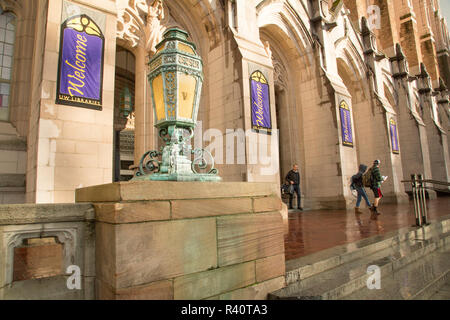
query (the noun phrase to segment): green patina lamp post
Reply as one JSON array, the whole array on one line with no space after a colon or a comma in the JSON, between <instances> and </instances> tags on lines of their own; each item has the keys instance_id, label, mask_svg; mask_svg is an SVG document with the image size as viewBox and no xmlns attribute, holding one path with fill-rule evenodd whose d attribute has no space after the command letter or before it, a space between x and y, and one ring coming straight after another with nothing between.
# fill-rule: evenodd
<instances>
[{"instance_id":1,"label":"green patina lamp post","mask_svg":"<svg viewBox=\"0 0 450 320\"><path fill-rule=\"evenodd\" d=\"M150 70L148 77L150 84L154 109L155 126L158 130L160 138L166 143L159 151L153 150L145 153L140 160L139 167L133 180L193 181L220 181L218 170L214 168L214 160L211 154L202 148L193 150L188 142L193 136L196 123L203 79L202 66L202 60L196 52L196 48L194 44L187 41L188 33L174 27L164 33L162 42L156 46L156 52L149 62Z\"/></svg>"}]
</instances>

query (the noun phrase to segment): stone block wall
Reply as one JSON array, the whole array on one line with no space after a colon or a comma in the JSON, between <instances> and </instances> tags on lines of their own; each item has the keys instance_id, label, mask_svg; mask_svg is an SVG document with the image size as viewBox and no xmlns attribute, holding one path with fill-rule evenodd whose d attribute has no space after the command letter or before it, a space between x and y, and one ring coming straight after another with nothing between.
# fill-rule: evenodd
<instances>
[{"instance_id":1,"label":"stone block wall","mask_svg":"<svg viewBox=\"0 0 450 320\"><path fill-rule=\"evenodd\" d=\"M117 183L80 189L75 193L78 202L93 201L96 213L96 253L97 299L265 299L268 293L284 286L285 263L284 259L283 220L281 214L281 200L277 195L278 189L275 184L238 182L234 183L166 182L146 181Z\"/></svg>"}]
</instances>

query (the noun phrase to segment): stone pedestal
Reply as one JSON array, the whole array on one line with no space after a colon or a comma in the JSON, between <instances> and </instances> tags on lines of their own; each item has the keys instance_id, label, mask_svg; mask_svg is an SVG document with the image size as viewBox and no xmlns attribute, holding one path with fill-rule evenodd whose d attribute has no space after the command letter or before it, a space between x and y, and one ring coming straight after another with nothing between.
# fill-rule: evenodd
<instances>
[{"instance_id":1,"label":"stone pedestal","mask_svg":"<svg viewBox=\"0 0 450 320\"><path fill-rule=\"evenodd\" d=\"M232 183L136 181L136 182L115 183L85 188L76 190L76 202L93 202L96 214L96 299L265 299L268 293L283 287L285 270L283 226L281 211L281 200L277 195L276 184L238 182Z\"/></svg>"}]
</instances>

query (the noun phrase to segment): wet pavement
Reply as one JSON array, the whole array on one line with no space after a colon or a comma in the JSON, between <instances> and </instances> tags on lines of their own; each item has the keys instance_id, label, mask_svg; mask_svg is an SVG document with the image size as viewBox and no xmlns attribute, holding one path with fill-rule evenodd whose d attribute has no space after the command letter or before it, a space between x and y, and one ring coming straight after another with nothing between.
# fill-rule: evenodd
<instances>
[{"instance_id":1,"label":"wet pavement","mask_svg":"<svg viewBox=\"0 0 450 320\"><path fill-rule=\"evenodd\" d=\"M383 204L381 200L379 208L381 214L376 221L370 220L371 213L368 208L361 207L363 214L359 215L355 215L354 210L314 210L301 212L297 211L289 212L289 232L285 236L285 259L289 260L304 256L326 249L345 244L351 243L356 241L414 225L415 225L415 220L413 203L397 205L393 204ZM450 214L450 197L444 197L427 201L428 215L430 221L442 216Z\"/></svg>"}]
</instances>

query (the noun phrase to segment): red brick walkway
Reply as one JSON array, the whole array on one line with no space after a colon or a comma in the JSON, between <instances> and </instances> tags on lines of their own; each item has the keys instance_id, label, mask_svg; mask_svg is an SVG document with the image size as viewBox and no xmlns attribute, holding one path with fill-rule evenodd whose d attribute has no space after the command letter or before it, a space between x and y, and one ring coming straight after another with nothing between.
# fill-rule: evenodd
<instances>
[{"instance_id":1,"label":"red brick walkway","mask_svg":"<svg viewBox=\"0 0 450 320\"><path fill-rule=\"evenodd\" d=\"M379 210L382 214L377 221L370 220L370 216L369 209L363 208L363 213L360 217L359 221L353 210L320 210L300 212L289 212L289 233L285 235L285 252L286 260L297 258L303 256L322 250L336 246L354 242L362 239L411 226L415 224L414 208L412 202L402 205L384 204L381 201ZM438 217L450 214L450 197L445 197L434 200L428 201L428 216L431 221Z\"/></svg>"}]
</instances>

